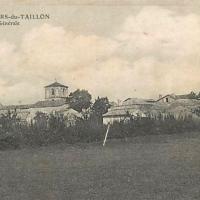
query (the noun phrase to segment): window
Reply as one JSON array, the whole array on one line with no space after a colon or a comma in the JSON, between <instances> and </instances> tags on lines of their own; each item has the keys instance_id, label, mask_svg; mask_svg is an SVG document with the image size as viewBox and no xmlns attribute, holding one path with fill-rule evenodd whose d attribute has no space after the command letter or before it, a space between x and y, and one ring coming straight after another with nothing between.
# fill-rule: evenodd
<instances>
[{"instance_id":1,"label":"window","mask_svg":"<svg viewBox=\"0 0 200 200\"><path fill-rule=\"evenodd\" d=\"M54 94L55 96L55 92L53 88L51 91L53 96Z\"/></svg>"},{"instance_id":2,"label":"window","mask_svg":"<svg viewBox=\"0 0 200 200\"><path fill-rule=\"evenodd\" d=\"M65 93L65 89L63 87L63 96Z\"/></svg>"},{"instance_id":3,"label":"window","mask_svg":"<svg viewBox=\"0 0 200 200\"><path fill-rule=\"evenodd\" d=\"M169 101L169 99L167 97L166 100L167 104Z\"/></svg>"}]
</instances>

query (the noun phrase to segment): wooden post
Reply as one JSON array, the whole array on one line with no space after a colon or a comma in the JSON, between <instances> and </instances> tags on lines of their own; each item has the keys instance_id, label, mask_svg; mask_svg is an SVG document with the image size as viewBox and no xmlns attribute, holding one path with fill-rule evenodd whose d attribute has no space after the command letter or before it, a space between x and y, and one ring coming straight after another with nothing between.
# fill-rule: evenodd
<instances>
[{"instance_id":1,"label":"wooden post","mask_svg":"<svg viewBox=\"0 0 200 200\"><path fill-rule=\"evenodd\" d=\"M110 127L110 123L108 123L108 125L106 133L103 144L104 147L107 139L107 138Z\"/></svg>"}]
</instances>

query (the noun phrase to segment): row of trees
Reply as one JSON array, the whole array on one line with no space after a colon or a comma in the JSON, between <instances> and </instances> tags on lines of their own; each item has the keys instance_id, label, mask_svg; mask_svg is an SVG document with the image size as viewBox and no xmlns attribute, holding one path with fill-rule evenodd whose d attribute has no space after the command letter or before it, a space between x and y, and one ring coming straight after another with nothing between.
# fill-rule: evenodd
<instances>
[{"instance_id":1,"label":"row of trees","mask_svg":"<svg viewBox=\"0 0 200 200\"><path fill-rule=\"evenodd\" d=\"M103 98L98 97L92 105L92 97L90 93L86 90L82 90L78 89L69 95L68 101L70 105L70 107L79 112L83 111L84 109L86 110L90 108L90 109L97 117L102 118L102 115L106 113L110 107L110 105L109 101L107 97L101 97Z\"/></svg>"}]
</instances>

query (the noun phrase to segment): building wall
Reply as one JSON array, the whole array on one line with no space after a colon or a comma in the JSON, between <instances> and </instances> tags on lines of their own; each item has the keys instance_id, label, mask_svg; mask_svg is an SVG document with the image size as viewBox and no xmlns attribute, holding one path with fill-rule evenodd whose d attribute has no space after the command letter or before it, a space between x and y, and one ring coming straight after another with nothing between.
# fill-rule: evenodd
<instances>
[{"instance_id":1,"label":"building wall","mask_svg":"<svg viewBox=\"0 0 200 200\"><path fill-rule=\"evenodd\" d=\"M170 96L167 96L159 100L159 102L168 103L174 102L176 100Z\"/></svg>"},{"instance_id":2,"label":"building wall","mask_svg":"<svg viewBox=\"0 0 200 200\"><path fill-rule=\"evenodd\" d=\"M123 121L128 117L122 116L110 116L108 117L103 117L103 124L108 125L109 124L113 124L115 122L119 122Z\"/></svg>"},{"instance_id":3,"label":"building wall","mask_svg":"<svg viewBox=\"0 0 200 200\"><path fill-rule=\"evenodd\" d=\"M45 99L50 99L59 98L63 98L68 96L68 88L62 87L48 87L46 88L45 89Z\"/></svg>"},{"instance_id":4,"label":"building wall","mask_svg":"<svg viewBox=\"0 0 200 200\"><path fill-rule=\"evenodd\" d=\"M27 122L29 124L31 124L31 122L34 122L34 117L35 117L37 112L41 112L46 114L49 115L51 113L55 114L53 113L58 112L62 112L66 115L65 113L67 113L71 112L73 115L76 115L76 111L73 111L73 113L72 113L72 109L69 109L69 105L65 104L65 105L54 107L48 107L36 108L20 109L22 110L18 109L17 109L16 113L19 118L25 114L27 114L27 115L23 120ZM7 114L8 112L8 110L1 110L0 114ZM16 111L12 110L11 113L15 112ZM78 114L77 115L79 118Z\"/></svg>"}]
</instances>

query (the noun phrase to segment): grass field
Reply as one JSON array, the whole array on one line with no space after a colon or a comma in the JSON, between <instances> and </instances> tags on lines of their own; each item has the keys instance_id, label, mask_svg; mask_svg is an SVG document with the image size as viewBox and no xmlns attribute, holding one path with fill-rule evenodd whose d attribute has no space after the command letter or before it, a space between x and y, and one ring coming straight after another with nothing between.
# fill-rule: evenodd
<instances>
[{"instance_id":1,"label":"grass field","mask_svg":"<svg viewBox=\"0 0 200 200\"><path fill-rule=\"evenodd\" d=\"M53 146L34 149L9 150L0 152L0 200L94 200L178 200L187 200L200 199L200 133L166 136L148 136L138 137L126 140L116 140L108 141L104 149L100 143L71 145L64 144Z\"/></svg>"}]
</instances>

